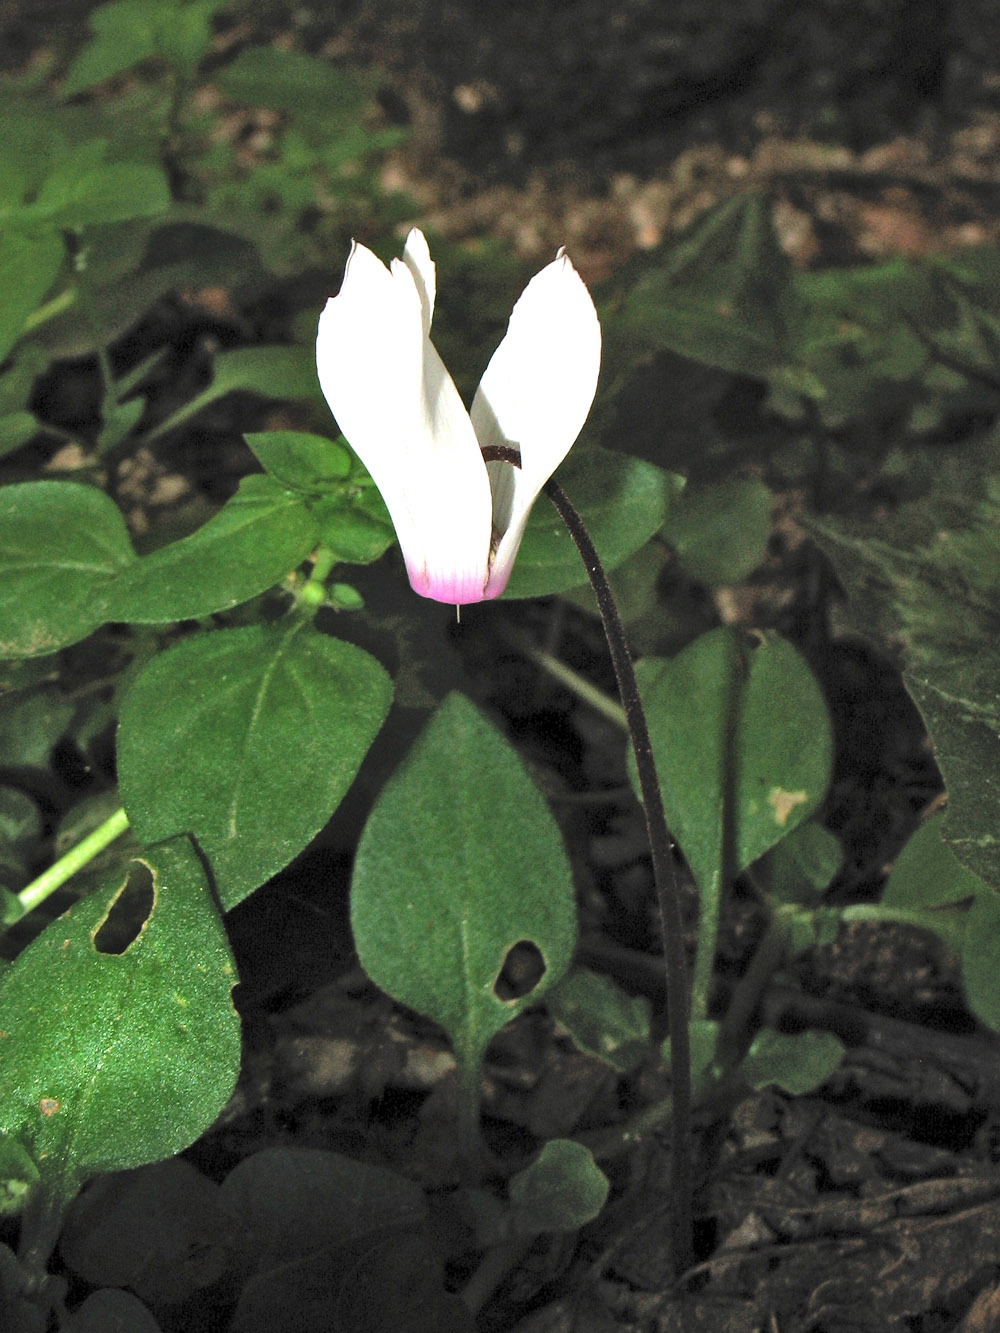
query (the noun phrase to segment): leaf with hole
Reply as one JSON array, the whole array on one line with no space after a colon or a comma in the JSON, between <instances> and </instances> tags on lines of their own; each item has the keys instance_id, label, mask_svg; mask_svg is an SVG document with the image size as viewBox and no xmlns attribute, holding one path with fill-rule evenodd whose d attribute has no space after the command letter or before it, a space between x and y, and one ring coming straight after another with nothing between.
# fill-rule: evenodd
<instances>
[{"instance_id":1,"label":"leaf with hole","mask_svg":"<svg viewBox=\"0 0 1000 1333\"><path fill-rule=\"evenodd\" d=\"M212 1123L231 1092L239 1067L240 1035L230 995L237 979L226 936L199 859L188 839L178 839L150 849L132 861L129 874L73 906L43 931L0 978L0 1132L23 1144L39 1168L42 1188L53 1198L67 1201L90 1174L135 1166L180 1152Z\"/></svg>"},{"instance_id":2,"label":"leaf with hole","mask_svg":"<svg viewBox=\"0 0 1000 1333\"><path fill-rule=\"evenodd\" d=\"M351 918L359 959L370 977L390 995L440 1024L463 1060L477 1063L491 1037L563 976L569 965L575 940L575 909L571 872L557 825L515 751L464 697L453 693L447 697L378 798L363 831L356 856L351 895ZM536 984L524 994L502 999L496 989L508 955L522 940L537 950L544 970Z\"/></svg>"}]
</instances>

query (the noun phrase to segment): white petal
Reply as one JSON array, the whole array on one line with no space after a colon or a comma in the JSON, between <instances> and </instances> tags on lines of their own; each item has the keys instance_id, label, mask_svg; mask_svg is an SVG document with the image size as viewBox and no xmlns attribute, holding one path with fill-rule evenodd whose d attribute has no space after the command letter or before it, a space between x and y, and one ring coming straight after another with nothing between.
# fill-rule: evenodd
<instances>
[{"instance_id":1,"label":"white petal","mask_svg":"<svg viewBox=\"0 0 1000 1333\"><path fill-rule=\"evenodd\" d=\"M354 244L339 295L328 302L320 318L317 339L317 363L320 385L340 428L373 477L391 514L413 588L423 595L457 604L481 600L488 575L491 501L488 479L468 413L425 330L433 299L433 265L416 260L422 291L409 264L395 260L391 271L365 246Z\"/></svg>"},{"instance_id":2,"label":"white petal","mask_svg":"<svg viewBox=\"0 0 1000 1333\"><path fill-rule=\"evenodd\" d=\"M425 237L419 229L412 229L408 235L404 246L403 261L410 270L420 297L423 319L424 335L429 338L436 293L436 277L435 266L431 258Z\"/></svg>"},{"instance_id":3,"label":"white petal","mask_svg":"<svg viewBox=\"0 0 1000 1333\"><path fill-rule=\"evenodd\" d=\"M592 299L568 257L562 252L530 282L512 311L507 334L489 363L472 406L471 416L481 447L504 445L520 450L521 468L504 463L488 463L493 495L493 528L500 538L490 576L489 596L498 596L506 584L531 507L544 484L559 465L582 429L595 395L600 366L601 331Z\"/></svg>"}]
</instances>

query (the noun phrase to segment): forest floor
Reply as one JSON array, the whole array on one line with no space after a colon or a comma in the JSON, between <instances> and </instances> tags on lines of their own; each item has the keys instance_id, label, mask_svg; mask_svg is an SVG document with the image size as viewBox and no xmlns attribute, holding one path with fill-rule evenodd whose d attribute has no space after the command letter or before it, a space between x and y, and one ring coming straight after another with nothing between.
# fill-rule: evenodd
<instances>
[{"instance_id":1,"label":"forest floor","mask_svg":"<svg viewBox=\"0 0 1000 1333\"><path fill-rule=\"evenodd\" d=\"M797 268L934 254L1000 237L1000 82L993 5L875 3L847 21L842 4L716 3L714 25L701 4L551 5L422 4L370 3L270 8L262 28L338 60L376 66L383 112L412 132L383 166L382 186L413 199L419 224L454 241L498 240L533 262L565 245L586 280L597 284L734 194L757 189L769 198L782 247ZM699 1264L679 1279L669 1270L669 1152L657 1136L610 1166L615 1201L572 1247L538 1245L482 1312L480 1328L521 1332L834 1333L856 1330L986 1333L1000 1323L1000 1042L965 1010L954 961L930 938L899 926L857 926L808 955L764 995L768 1022L833 1030L848 1047L842 1067L818 1092L796 1098L765 1088L697 1126ZM317 907L347 865L335 836L314 866L296 867L299 931L267 889L232 914L248 1049L247 1068L224 1120L190 1156L201 1166L236 1159L275 1132L289 1142L356 1148L431 1182L451 1131L450 1058L443 1041L372 990L343 942L344 921ZM745 587L727 589L702 607L706 621L776 627L796 635L831 700L839 750L826 815L852 853L840 891L876 893L894 854L941 793L919 720L891 663L863 644L826 633L828 584L778 495L768 564ZM504 716L554 797L583 883L633 905L647 890L642 823L628 793L619 735L568 693L532 677L497 631L476 624L451 644L492 709ZM498 1038L488 1065L483 1112L496 1145L521 1145L575 1128L581 1105L596 1123L621 1094L605 1067L568 1047L542 1019ZM560 634L581 662L602 660L597 622L547 606L518 613L540 642ZM737 887L721 947L719 990L739 975L761 930L750 894ZM609 972L655 997L660 991L654 957L589 941ZM26 5L8 15L11 62L39 36ZM568 797L598 770L620 777L590 809ZM637 1103L663 1094L662 1074L650 1070L628 1093ZM276 928L286 937L280 960L262 950Z\"/></svg>"}]
</instances>

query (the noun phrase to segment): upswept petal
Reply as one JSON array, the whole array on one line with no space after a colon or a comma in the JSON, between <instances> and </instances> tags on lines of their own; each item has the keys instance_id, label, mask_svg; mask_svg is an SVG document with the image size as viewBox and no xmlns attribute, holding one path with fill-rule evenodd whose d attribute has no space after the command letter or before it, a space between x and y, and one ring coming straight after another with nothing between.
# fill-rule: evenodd
<instances>
[{"instance_id":1,"label":"upswept petal","mask_svg":"<svg viewBox=\"0 0 1000 1333\"><path fill-rule=\"evenodd\" d=\"M486 596L498 596L506 585L530 510L541 489L569 451L587 418L596 390L601 358L601 333L596 311L586 287L563 250L556 259L531 280L513 309L505 337L490 360L472 405L471 417L481 448L502 445L520 450L521 468L500 462L487 463L493 495L492 511L494 538L497 544Z\"/></svg>"},{"instance_id":2,"label":"upswept petal","mask_svg":"<svg viewBox=\"0 0 1000 1333\"><path fill-rule=\"evenodd\" d=\"M436 269L431 257L425 237L419 229L414 228L409 233L404 244L403 261L409 269L420 297L423 321L424 336L429 338L436 295ZM400 261L393 261L394 265Z\"/></svg>"},{"instance_id":3,"label":"upswept petal","mask_svg":"<svg viewBox=\"0 0 1000 1333\"><path fill-rule=\"evenodd\" d=\"M339 295L329 300L321 316L317 336L317 365L321 388L344 436L361 458L380 491L391 516L414 590L422 595L458 604L482 600L488 576L491 500L488 478L469 415L428 336L433 305L434 271L423 236L411 232L403 262L394 261L391 272L366 246L353 244Z\"/></svg>"}]
</instances>

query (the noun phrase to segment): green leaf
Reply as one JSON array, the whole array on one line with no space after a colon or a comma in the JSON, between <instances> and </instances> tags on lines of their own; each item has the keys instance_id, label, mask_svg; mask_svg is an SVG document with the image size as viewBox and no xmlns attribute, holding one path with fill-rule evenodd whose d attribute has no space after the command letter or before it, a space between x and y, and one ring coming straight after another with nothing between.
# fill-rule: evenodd
<instances>
[{"instance_id":1,"label":"green leaf","mask_svg":"<svg viewBox=\"0 0 1000 1333\"><path fill-rule=\"evenodd\" d=\"M509 1187L513 1227L521 1236L530 1237L546 1232L573 1232L584 1226L601 1212L609 1193L608 1179L596 1164L589 1149L573 1140L557 1139L546 1142L539 1156L528 1166L511 1177Z\"/></svg>"},{"instance_id":2,"label":"green leaf","mask_svg":"<svg viewBox=\"0 0 1000 1333\"><path fill-rule=\"evenodd\" d=\"M121 1289L104 1288L90 1293L64 1323L65 1333L123 1333L161 1333L160 1326L148 1309L137 1297Z\"/></svg>"},{"instance_id":3,"label":"green leaf","mask_svg":"<svg viewBox=\"0 0 1000 1333\"><path fill-rule=\"evenodd\" d=\"M5 227L0 232L0 277L3 293L0 303L0 363L4 360L24 331L27 320L37 309L58 275L63 263L64 247L58 232L46 230L36 234Z\"/></svg>"},{"instance_id":4,"label":"green leaf","mask_svg":"<svg viewBox=\"0 0 1000 1333\"><path fill-rule=\"evenodd\" d=\"M31 869L37 864L39 843L43 833L41 812L37 804L18 787L0 786L0 886L16 883L23 885L31 878ZM0 920L4 924L11 924L23 915L25 910L16 896L7 888L0 887Z\"/></svg>"},{"instance_id":5,"label":"green leaf","mask_svg":"<svg viewBox=\"0 0 1000 1333\"><path fill-rule=\"evenodd\" d=\"M936 451L932 492L875 524L811 520L808 526L831 559L851 598L844 616L853 628L902 651L905 684L923 716L950 797L944 836L965 865L1000 890L1000 700L996 691L1000 672L1000 471L996 471L1000 439L943 457Z\"/></svg>"},{"instance_id":6,"label":"green leaf","mask_svg":"<svg viewBox=\"0 0 1000 1333\"><path fill-rule=\"evenodd\" d=\"M225 1209L219 1186L182 1158L173 1158L133 1170L104 1175L73 1201L59 1238L59 1255L75 1276L95 1287L126 1287L157 1310L199 1297L232 1263L245 1236L237 1220Z\"/></svg>"},{"instance_id":7,"label":"green leaf","mask_svg":"<svg viewBox=\"0 0 1000 1333\"><path fill-rule=\"evenodd\" d=\"M989 889L982 879L964 867L943 839L946 816L940 813L922 823L906 842L892 866L881 900L881 905L909 910L932 909L971 900Z\"/></svg>"},{"instance_id":8,"label":"green leaf","mask_svg":"<svg viewBox=\"0 0 1000 1333\"><path fill-rule=\"evenodd\" d=\"M147 442L182 424L211 403L234 391L251 391L263 397L310 400L320 398L313 351L305 347L283 346L260 346L243 348L220 354L213 363L213 381L208 387L145 435Z\"/></svg>"},{"instance_id":9,"label":"green leaf","mask_svg":"<svg viewBox=\"0 0 1000 1333\"><path fill-rule=\"evenodd\" d=\"M98 454L117 448L129 436L143 414L146 406L145 400L141 397L122 402L111 400L105 407L103 423L96 443Z\"/></svg>"},{"instance_id":10,"label":"green leaf","mask_svg":"<svg viewBox=\"0 0 1000 1333\"><path fill-rule=\"evenodd\" d=\"M221 1201L249 1233L257 1267L264 1269L344 1244L389 1227L422 1225L429 1218L426 1200L420 1185L379 1164L358 1161L328 1150L278 1146L257 1151L237 1164L221 1184Z\"/></svg>"},{"instance_id":11,"label":"green leaf","mask_svg":"<svg viewBox=\"0 0 1000 1333\"><path fill-rule=\"evenodd\" d=\"M642 659L635 669L647 717L668 826L681 847L700 889L701 913L692 1016L704 1018L721 894L733 877L788 834L817 808L829 783L832 758L831 726L821 692L804 661L789 644L772 634L760 635L755 648L735 631L723 628L705 633L673 659Z\"/></svg>"},{"instance_id":12,"label":"green leaf","mask_svg":"<svg viewBox=\"0 0 1000 1333\"><path fill-rule=\"evenodd\" d=\"M115 578L136 560L123 518L110 497L95 488L72 483L41 481L0 488L0 657L31 657L44 655L84 638L106 620L106 597Z\"/></svg>"},{"instance_id":13,"label":"green leaf","mask_svg":"<svg viewBox=\"0 0 1000 1333\"><path fill-rule=\"evenodd\" d=\"M974 1014L984 1023L995 1030L1000 1030L1000 969L996 963L1000 954L1000 896L990 890L979 893L967 914L960 953L966 998Z\"/></svg>"},{"instance_id":14,"label":"green leaf","mask_svg":"<svg viewBox=\"0 0 1000 1333\"><path fill-rule=\"evenodd\" d=\"M163 170L157 166L138 163L99 163L81 175L66 168L71 159L65 159L56 172L46 180L36 202L21 209L21 220L34 224L42 222L53 228L74 230L98 224L107 224L161 215L170 205L169 187Z\"/></svg>"},{"instance_id":15,"label":"green leaf","mask_svg":"<svg viewBox=\"0 0 1000 1333\"><path fill-rule=\"evenodd\" d=\"M517 754L466 699L453 693L446 698L410 752L378 797L361 837L355 861L351 898L351 918L359 959L372 980L394 998L437 1022L447 1032L460 1058L475 1065L493 1034L560 980L569 966L576 936L572 876L557 825ZM522 997L500 998L495 988L509 951L522 940L534 944L546 969L535 987Z\"/></svg>"},{"instance_id":16,"label":"green leaf","mask_svg":"<svg viewBox=\"0 0 1000 1333\"><path fill-rule=\"evenodd\" d=\"M352 81L325 61L302 52L287 50L274 46L257 46L244 49L218 76L217 83L223 96L233 101L291 112L308 124L311 119L327 120L332 114L359 107L359 93Z\"/></svg>"},{"instance_id":17,"label":"green leaf","mask_svg":"<svg viewBox=\"0 0 1000 1333\"><path fill-rule=\"evenodd\" d=\"M903 919L932 931L960 957L967 1002L978 1018L991 1027L1000 1029L1000 969L996 966L1000 948L1000 898L988 884L962 864L943 838L946 816L943 812L925 821L908 840L894 862L880 903L871 911L876 920L886 911L891 919ZM847 910L864 920L859 907Z\"/></svg>"},{"instance_id":18,"label":"green leaf","mask_svg":"<svg viewBox=\"0 0 1000 1333\"><path fill-rule=\"evenodd\" d=\"M630 333L654 347L670 350L704 364L745 375L764 377L783 362L789 327L795 311L789 264L776 239L767 200L753 196L742 196L723 204L698 221L685 239L669 248L626 294L618 318Z\"/></svg>"},{"instance_id":19,"label":"green leaf","mask_svg":"<svg viewBox=\"0 0 1000 1333\"><path fill-rule=\"evenodd\" d=\"M251 475L242 479L236 495L209 521L192 534L134 562L107 591L107 619L138 623L160 623L199 618L244 602L282 581L308 554L316 542L316 524L299 495L284 489L267 476Z\"/></svg>"},{"instance_id":20,"label":"green leaf","mask_svg":"<svg viewBox=\"0 0 1000 1333\"><path fill-rule=\"evenodd\" d=\"M569 455L557 478L581 514L606 569L613 569L647 542L661 528L671 502L684 484L681 479L639 459L593 447ZM505 596L521 599L558 593L587 583L587 575L580 556L561 519L543 495L533 509Z\"/></svg>"},{"instance_id":21,"label":"green leaf","mask_svg":"<svg viewBox=\"0 0 1000 1333\"><path fill-rule=\"evenodd\" d=\"M664 534L676 551L685 567L694 578L711 585L737 583L748 577L763 561L771 528L771 494L762 483L754 479L730 479L717 484L687 487L668 514Z\"/></svg>"},{"instance_id":22,"label":"green leaf","mask_svg":"<svg viewBox=\"0 0 1000 1333\"><path fill-rule=\"evenodd\" d=\"M812 1091L828 1079L840 1064L845 1048L842 1042L830 1032L810 1029L796 1034L781 1033L771 1028L763 1028L754 1039L741 1065L741 1073L751 1088L759 1089L773 1083L792 1095L803 1095Z\"/></svg>"},{"instance_id":23,"label":"green leaf","mask_svg":"<svg viewBox=\"0 0 1000 1333\"><path fill-rule=\"evenodd\" d=\"M180 1152L214 1121L234 1086L240 1059L239 1023L230 999L236 976L223 926L210 894L200 860L186 838L155 847L133 860L130 876L77 903L33 941L0 978L0 1131L23 1144L39 1168L44 1189L55 1199L67 1201L90 1174L135 1166ZM103 952L113 932L125 930L125 948L117 952Z\"/></svg>"},{"instance_id":24,"label":"green leaf","mask_svg":"<svg viewBox=\"0 0 1000 1333\"><path fill-rule=\"evenodd\" d=\"M112 0L100 6L90 15L89 24L94 35L78 54L66 74L61 90L64 98L70 98L154 56L160 56L190 73L206 51L211 36L210 19L222 0L121 0Z\"/></svg>"},{"instance_id":25,"label":"green leaf","mask_svg":"<svg viewBox=\"0 0 1000 1333\"><path fill-rule=\"evenodd\" d=\"M47 768L53 747L66 733L76 710L76 704L59 689L49 685L0 698L0 766Z\"/></svg>"},{"instance_id":26,"label":"green leaf","mask_svg":"<svg viewBox=\"0 0 1000 1333\"><path fill-rule=\"evenodd\" d=\"M39 1171L31 1157L16 1139L2 1136L0 1140L0 1215L20 1213L29 1196L40 1180Z\"/></svg>"},{"instance_id":27,"label":"green leaf","mask_svg":"<svg viewBox=\"0 0 1000 1333\"><path fill-rule=\"evenodd\" d=\"M30 412L22 410L0 415L0 458L14 452L35 436L41 428L37 418Z\"/></svg>"},{"instance_id":28,"label":"green leaf","mask_svg":"<svg viewBox=\"0 0 1000 1333\"><path fill-rule=\"evenodd\" d=\"M380 557L394 540L394 529L381 496L345 444L310 434L291 431L277 431L245 436L247 441L270 475L283 485L309 495L308 507L318 527L318 542L341 562L367 564Z\"/></svg>"},{"instance_id":29,"label":"green leaf","mask_svg":"<svg viewBox=\"0 0 1000 1333\"><path fill-rule=\"evenodd\" d=\"M390 706L391 682L382 667L359 647L318 634L309 623L295 619L198 635L179 642L143 668L122 703L118 739L119 778L123 804L138 836L151 842L180 831L191 831L209 861L223 906L228 910L296 856L328 820L349 787Z\"/></svg>"},{"instance_id":30,"label":"green leaf","mask_svg":"<svg viewBox=\"0 0 1000 1333\"><path fill-rule=\"evenodd\" d=\"M583 968L574 968L550 994L546 1003L551 1016L568 1031L577 1046L622 1073L630 1072L649 1054L651 1007L649 1001L643 997L628 994L608 978Z\"/></svg>"},{"instance_id":31,"label":"green leaf","mask_svg":"<svg viewBox=\"0 0 1000 1333\"><path fill-rule=\"evenodd\" d=\"M814 905L829 886L841 867L843 855L838 839L824 827L811 819L802 823L757 862L754 875L762 890L778 903Z\"/></svg>"},{"instance_id":32,"label":"green leaf","mask_svg":"<svg viewBox=\"0 0 1000 1333\"><path fill-rule=\"evenodd\" d=\"M244 436L247 443L267 472L284 487L311 493L326 493L349 478L352 468L352 455L348 448L338 441L308 433L288 430L253 433Z\"/></svg>"},{"instance_id":33,"label":"green leaf","mask_svg":"<svg viewBox=\"0 0 1000 1333\"><path fill-rule=\"evenodd\" d=\"M332 552L341 563L367 564L379 558L395 541L395 532L378 491L366 491L357 496L329 497L311 502L309 507L319 526L319 543Z\"/></svg>"}]
</instances>

